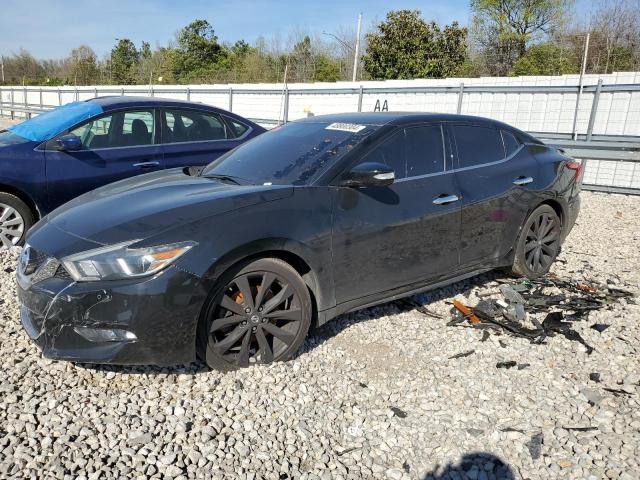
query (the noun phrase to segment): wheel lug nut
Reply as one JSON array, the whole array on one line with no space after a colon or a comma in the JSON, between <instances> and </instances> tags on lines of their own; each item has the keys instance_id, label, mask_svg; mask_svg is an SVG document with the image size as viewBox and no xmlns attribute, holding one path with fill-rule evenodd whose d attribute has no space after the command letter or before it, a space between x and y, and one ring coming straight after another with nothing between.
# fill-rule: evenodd
<instances>
[{"instance_id":1,"label":"wheel lug nut","mask_svg":"<svg viewBox=\"0 0 640 480\"><path fill-rule=\"evenodd\" d=\"M256 326L252 327L252 331L254 332L258 329L255 327Z\"/></svg>"},{"instance_id":2,"label":"wheel lug nut","mask_svg":"<svg viewBox=\"0 0 640 480\"><path fill-rule=\"evenodd\" d=\"M251 309L247 307L246 309L245 307L245 312L248 313L252 312L251 311Z\"/></svg>"},{"instance_id":3,"label":"wheel lug nut","mask_svg":"<svg viewBox=\"0 0 640 480\"><path fill-rule=\"evenodd\" d=\"M263 309L263 307L259 307L258 310L259 311L261 312Z\"/></svg>"},{"instance_id":4,"label":"wheel lug nut","mask_svg":"<svg viewBox=\"0 0 640 480\"><path fill-rule=\"evenodd\" d=\"M266 318L262 318L262 323L266 323L267 321L267 319Z\"/></svg>"}]
</instances>

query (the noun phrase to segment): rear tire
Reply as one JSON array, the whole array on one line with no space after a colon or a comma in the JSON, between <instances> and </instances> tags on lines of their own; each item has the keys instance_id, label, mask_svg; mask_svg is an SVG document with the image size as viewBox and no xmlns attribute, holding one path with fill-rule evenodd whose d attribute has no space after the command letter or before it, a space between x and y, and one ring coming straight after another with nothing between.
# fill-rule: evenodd
<instances>
[{"instance_id":1,"label":"rear tire","mask_svg":"<svg viewBox=\"0 0 640 480\"><path fill-rule=\"evenodd\" d=\"M0 192L0 249L6 249L13 246L22 245L27 232L34 223L34 216L30 208L24 202L14 195L4 192Z\"/></svg>"},{"instance_id":2,"label":"rear tire","mask_svg":"<svg viewBox=\"0 0 640 480\"><path fill-rule=\"evenodd\" d=\"M532 279L537 278L547 273L560 251L560 242L562 227L561 220L553 208L548 205L541 205L532 212L526 221L516 244L514 262L512 268L514 274Z\"/></svg>"},{"instance_id":3,"label":"rear tire","mask_svg":"<svg viewBox=\"0 0 640 480\"><path fill-rule=\"evenodd\" d=\"M305 339L312 320L312 302L308 288L296 270L284 261L274 258L264 258L241 264L224 274L212 291L203 312L199 327L198 340L200 355L211 368L226 371L253 365L288 360L295 354Z\"/></svg>"}]
</instances>

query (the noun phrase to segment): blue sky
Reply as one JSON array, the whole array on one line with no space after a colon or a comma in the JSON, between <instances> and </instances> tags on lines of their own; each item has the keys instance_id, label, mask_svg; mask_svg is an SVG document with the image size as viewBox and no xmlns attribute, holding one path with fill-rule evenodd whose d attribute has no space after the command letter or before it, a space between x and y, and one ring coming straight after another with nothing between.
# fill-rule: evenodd
<instances>
[{"instance_id":1,"label":"blue sky","mask_svg":"<svg viewBox=\"0 0 640 480\"><path fill-rule=\"evenodd\" d=\"M231 1L205 0L2 0L0 20L0 54L9 55L23 47L39 58L56 58L66 56L71 49L83 43L92 47L100 57L109 51L117 38L130 38L138 45L144 40L163 45L173 38L175 31L196 18L205 18L213 25L220 40L231 42L241 39L252 41L261 35L267 38L277 35L285 41L289 33L297 29L303 29L319 34L323 31L335 32L342 26L355 25L358 13L364 12L363 25L365 29L375 20L383 19L388 10L405 8L420 9L426 19L433 19L440 23L449 23L456 19L465 26L469 19L469 0L368 0L272 1L260 0ZM590 0L579 0L580 4Z\"/></svg>"}]
</instances>

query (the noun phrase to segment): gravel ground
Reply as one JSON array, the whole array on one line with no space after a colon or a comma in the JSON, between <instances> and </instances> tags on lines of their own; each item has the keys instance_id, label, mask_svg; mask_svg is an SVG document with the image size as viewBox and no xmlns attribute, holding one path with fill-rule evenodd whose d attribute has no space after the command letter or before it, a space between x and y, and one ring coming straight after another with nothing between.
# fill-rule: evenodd
<instances>
[{"instance_id":1,"label":"gravel ground","mask_svg":"<svg viewBox=\"0 0 640 480\"><path fill-rule=\"evenodd\" d=\"M13 275L17 251L0 253L0 311L4 320L0 328L0 477L63 478L245 478L249 479L322 478L455 479L640 478L640 331L640 306L624 300L577 323L575 328L596 351L588 356L583 346L558 335L538 346L521 338L493 335L481 343L482 331L446 325L453 296L473 306L481 294L497 291L494 273L413 298L446 318L436 319L390 304L343 316L313 332L295 361L222 374L197 364L168 369L99 367L44 360L20 327ZM582 213L553 272L561 276L615 282L638 293L640 278L640 198L584 192ZM530 364L527 368L496 369L497 362L510 360ZM602 333L588 327L595 321L612 325ZM449 358L470 349L476 352L461 358ZM600 373L600 383L589 380L592 372ZM605 387L628 392L615 394Z\"/></svg>"}]
</instances>

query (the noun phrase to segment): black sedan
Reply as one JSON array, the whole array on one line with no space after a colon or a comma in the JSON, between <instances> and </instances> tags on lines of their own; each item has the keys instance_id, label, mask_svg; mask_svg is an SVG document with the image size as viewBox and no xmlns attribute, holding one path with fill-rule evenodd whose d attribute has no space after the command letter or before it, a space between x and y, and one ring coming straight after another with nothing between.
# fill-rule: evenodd
<instances>
[{"instance_id":1,"label":"black sedan","mask_svg":"<svg viewBox=\"0 0 640 480\"><path fill-rule=\"evenodd\" d=\"M213 368L228 369L290 358L299 349L311 325L323 324L337 315L466 278L490 269L508 267L521 276L536 277L548 272L579 212L580 164L527 134L505 124L481 118L454 115L377 113L332 115L293 122L251 140L202 168L180 168L139 176L100 188L69 202L43 219L30 232L18 264L17 277L23 327L49 358L97 363L166 365L203 359Z\"/></svg>"}]
</instances>

